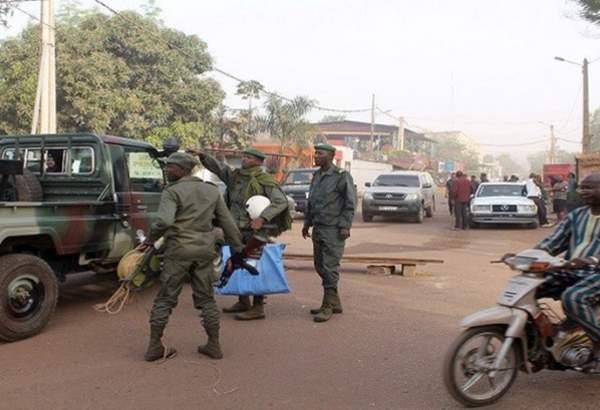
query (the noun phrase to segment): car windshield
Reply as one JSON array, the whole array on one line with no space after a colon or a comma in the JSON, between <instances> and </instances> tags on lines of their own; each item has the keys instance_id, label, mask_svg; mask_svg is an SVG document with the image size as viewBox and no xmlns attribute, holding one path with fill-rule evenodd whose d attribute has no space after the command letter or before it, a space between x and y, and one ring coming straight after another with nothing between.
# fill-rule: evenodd
<instances>
[{"instance_id":1,"label":"car windshield","mask_svg":"<svg viewBox=\"0 0 600 410\"><path fill-rule=\"evenodd\" d=\"M374 180L373 186L388 186L411 187L419 187L419 179L417 175L393 175L390 174L386 175L381 175Z\"/></svg>"},{"instance_id":2,"label":"car windshield","mask_svg":"<svg viewBox=\"0 0 600 410\"><path fill-rule=\"evenodd\" d=\"M297 172L290 172L287 176L284 182L284 185L306 185L310 184L313 176L313 171L299 171Z\"/></svg>"},{"instance_id":3,"label":"car windshield","mask_svg":"<svg viewBox=\"0 0 600 410\"><path fill-rule=\"evenodd\" d=\"M515 185L500 184L496 185L482 185L479 190L477 194L478 197L485 197L506 196L508 197L513 196L517 197L524 196L526 193L524 185Z\"/></svg>"}]
</instances>

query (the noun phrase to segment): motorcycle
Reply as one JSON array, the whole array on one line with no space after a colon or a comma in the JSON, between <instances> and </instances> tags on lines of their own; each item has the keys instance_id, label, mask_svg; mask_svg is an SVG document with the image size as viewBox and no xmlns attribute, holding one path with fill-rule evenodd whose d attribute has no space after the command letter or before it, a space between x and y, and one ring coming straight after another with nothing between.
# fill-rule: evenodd
<instances>
[{"instance_id":1,"label":"motorcycle","mask_svg":"<svg viewBox=\"0 0 600 410\"><path fill-rule=\"evenodd\" d=\"M546 281L545 273L554 269L563 268L566 262L541 250L531 249L499 261L520 273L510 279L496 301L498 306L479 311L464 318L460 324L465 330L458 336L449 349L444 360L443 371L445 387L454 399L466 406L473 407L488 405L495 402L508 392L519 370L529 374L544 370L570 370L588 373L600 373L590 362L594 352L593 342L580 327L570 326L547 304L536 299L536 290ZM595 311L600 314L598 306Z\"/></svg>"}]
</instances>

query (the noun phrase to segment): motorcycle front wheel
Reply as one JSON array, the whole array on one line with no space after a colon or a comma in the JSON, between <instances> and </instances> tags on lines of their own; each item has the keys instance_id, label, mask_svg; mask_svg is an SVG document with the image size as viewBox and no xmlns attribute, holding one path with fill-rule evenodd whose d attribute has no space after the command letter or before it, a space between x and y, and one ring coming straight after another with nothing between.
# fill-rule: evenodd
<instances>
[{"instance_id":1,"label":"motorcycle front wheel","mask_svg":"<svg viewBox=\"0 0 600 410\"><path fill-rule=\"evenodd\" d=\"M493 369L493 365L505 339L504 334L505 328L498 326L487 326L465 330L454 342L445 357L443 370L444 382L449 393L459 402L466 406L475 407L488 405L498 400L508 391L515 379L518 371L518 360L517 347L513 344L498 369ZM490 373L496 370L495 376L491 378Z\"/></svg>"}]
</instances>

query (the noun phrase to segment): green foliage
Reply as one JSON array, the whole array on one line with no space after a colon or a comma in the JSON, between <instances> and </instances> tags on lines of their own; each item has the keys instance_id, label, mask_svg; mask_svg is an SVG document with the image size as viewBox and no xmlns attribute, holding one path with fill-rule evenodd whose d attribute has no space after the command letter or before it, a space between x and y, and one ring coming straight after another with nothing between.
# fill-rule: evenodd
<instances>
[{"instance_id":1,"label":"green foliage","mask_svg":"<svg viewBox=\"0 0 600 410\"><path fill-rule=\"evenodd\" d=\"M285 101L277 96L271 95L264 105L265 115L257 118L259 129L270 133L271 137L279 141L282 149L286 146L293 145L303 146L310 142L312 127L310 123L306 120L306 116L312 108L314 102L305 97L297 97L290 101Z\"/></svg>"},{"instance_id":2,"label":"green foliage","mask_svg":"<svg viewBox=\"0 0 600 410\"><path fill-rule=\"evenodd\" d=\"M472 149L469 149L466 144L456 138L449 136L441 136L436 138L434 157L435 160L440 161L451 160L463 162L465 170L471 172L477 172L479 168L479 162L478 153Z\"/></svg>"},{"instance_id":3,"label":"green foliage","mask_svg":"<svg viewBox=\"0 0 600 410\"><path fill-rule=\"evenodd\" d=\"M544 151L539 151L541 152L534 153L528 156L527 158L530 165L530 173L541 174L543 169L543 164L547 163L547 153ZM558 150L556 156L556 163L566 163L575 164L575 154L573 153L562 150Z\"/></svg>"},{"instance_id":4,"label":"green foliage","mask_svg":"<svg viewBox=\"0 0 600 410\"><path fill-rule=\"evenodd\" d=\"M212 143L216 138L213 132L214 111L222 102L224 94L217 82L199 76L211 69L212 62L205 43L198 38L165 27L157 20L156 7L145 16L132 12L122 12L126 20L117 16L109 16L96 12L82 11L73 5L62 9L56 21L57 99L58 129L62 132L87 131L118 135L158 142L170 135L178 137L183 146ZM39 59L39 26L29 26L18 37L6 40L0 44L0 134L29 132L35 97Z\"/></svg>"},{"instance_id":5,"label":"green foliage","mask_svg":"<svg viewBox=\"0 0 600 410\"><path fill-rule=\"evenodd\" d=\"M527 172L522 166L515 161L511 155L507 153L504 153L497 156L496 159L502 168L502 171L505 176L517 175L523 178Z\"/></svg>"},{"instance_id":6,"label":"green foliage","mask_svg":"<svg viewBox=\"0 0 600 410\"><path fill-rule=\"evenodd\" d=\"M252 98L256 99L260 97L260 92L265 88L260 82L253 80L248 81L244 81L239 83L237 89L236 94L242 96L243 99L252 99Z\"/></svg>"},{"instance_id":7,"label":"green foliage","mask_svg":"<svg viewBox=\"0 0 600 410\"><path fill-rule=\"evenodd\" d=\"M580 16L586 20L594 24L600 24L600 0L572 0L580 6Z\"/></svg>"},{"instance_id":8,"label":"green foliage","mask_svg":"<svg viewBox=\"0 0 600 410\"><path fill-rule=\"evenodd\" d=\"M344 115L326 115L319 121L322 122L333 122L344 121L346 120L346 116Z\"/></svg>"}]
</instances>

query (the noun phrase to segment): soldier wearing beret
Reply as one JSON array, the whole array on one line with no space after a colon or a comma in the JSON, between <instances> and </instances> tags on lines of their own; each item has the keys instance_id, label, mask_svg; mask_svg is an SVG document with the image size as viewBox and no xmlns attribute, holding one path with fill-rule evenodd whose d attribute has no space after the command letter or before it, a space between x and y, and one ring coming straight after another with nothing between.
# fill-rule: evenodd
<instances>
[{"instance_id":1,"label":"soldier wearing beret","mask_svg":"<svg viewBox=\"0 0 600 410\"><path fill-rule=\"evenodd\" d=\"M152 225L147 241L144 245L148 246L162 236L166 239L163 246L164 254L164 267L160 276L161 287L154 302L150 316L150 324L151 332L149 345L145 357L146 362L174 356L176 352L174 348L167 348L162 344L161 339L171 313L176 305L186 277L190 277L194 306L201 311L202 323L208 336L208 344L198 347L198 352L214 359L223 358L219 340L219 314L213 292L213 283L216 279L213 262L217 256L215 252L215 237L213 221L224 230L226 241L231 245L233 252L242 252L241 235L217 187L190 175L197 162L193 155L177 152L170 155L166 161L165 173L170 184L162 191L158 217Z\"/></svg>"},{"instance_id":2,"label":"soldier wearing beret","mask_svg":"<svg viewBox=\"0 0 600 410\"><path fill-rule=\"evenodd\" d=\"M200 161L210 171L217 175L227 185L227 203L235 221L242 234L243 242L245 243L255 234L277 236L282 230L289 229L282 221L289 215L287 198L274 178L263 170L262 166L266 156L263 152L253 148L242 151L241 169L232 170L229 166L204 153L199 154ZM264 296L256 295L251 305L249 296L240 296L238 302L228 308L222 310L226 313L236 313L236 320L252 320L265 318L264 307ZM270 199L270 204L257 219L251 220L246 209L246 200L255 195L262 195ZM278 227L265 229L265 224Z\"/></svg>"},{"instance_id":3,"label":"soldier wearing beret","mask_svg":"<svg viewBox=\"0 0 600 410\"><path fill-rule=\"evenodd\" d=\"M349 237L356 205L356 196L353 180L350 173L333 165L336 148L328 144L317 144L315 148L315 164L321 168L315 173L311 183L307 207L302 234L304 239L312 237L315 269L321 278L324 290L322 303L320 307L310 311L314 316L314 322L324 322L329 320L333 313L342 313L342 305L338 290L340 260L343 254L345 242ZM312 236L310 231L312 226Z\"/></svg>"}]
</instances>

